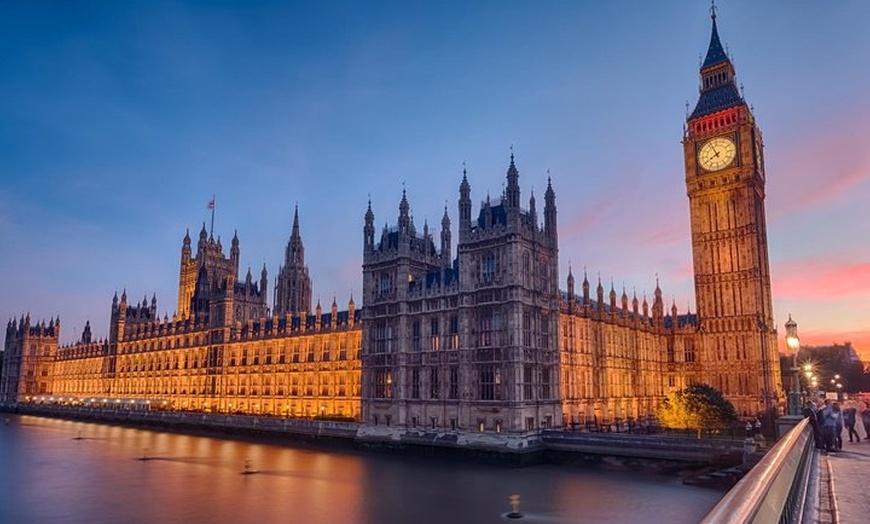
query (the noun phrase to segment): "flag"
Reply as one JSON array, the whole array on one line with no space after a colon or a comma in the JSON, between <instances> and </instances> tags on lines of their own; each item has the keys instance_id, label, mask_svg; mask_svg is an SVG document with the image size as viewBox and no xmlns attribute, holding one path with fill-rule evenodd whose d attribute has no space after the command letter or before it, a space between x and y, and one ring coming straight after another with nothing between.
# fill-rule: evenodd
<instances>
[{"instance_id":1,"label":"flag","mask_svg":"<svg viewBox=\"0 0 870 524\"><path fill-rule=\"evenodd\" d=\"M214 210L215 208L215 199L214 195L210 201L209 201L207 206L209 210Z\"/></svg>"}]
</instances>

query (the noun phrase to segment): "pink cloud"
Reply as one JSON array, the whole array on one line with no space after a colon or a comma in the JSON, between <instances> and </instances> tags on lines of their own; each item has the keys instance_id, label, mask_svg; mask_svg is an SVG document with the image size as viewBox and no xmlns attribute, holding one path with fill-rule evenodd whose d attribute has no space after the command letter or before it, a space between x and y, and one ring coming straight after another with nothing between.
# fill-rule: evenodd
<instances>
[{"instance_id":1,"label":"pink cloud","mask_svg":"<svg viewBox=\"0 0 870 524\"><path fill-rule=\"evenodd\" d=\"M792 300L809 300L829 302L850 298L865 297L870 289L870 261L856 261L841 254L787 261L776 264L772 272L775 276L773 280L774 295L779 299Z\"/></svg>"}]
</instances>

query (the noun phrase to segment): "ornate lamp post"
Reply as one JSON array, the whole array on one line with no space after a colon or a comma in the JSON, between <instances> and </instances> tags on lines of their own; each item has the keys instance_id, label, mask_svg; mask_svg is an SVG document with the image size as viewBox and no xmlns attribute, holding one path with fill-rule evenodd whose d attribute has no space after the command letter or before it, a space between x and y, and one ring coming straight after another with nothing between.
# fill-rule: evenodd
<instances>
[{"instance_id":1,"label":"ornate lamp post","mask_svg":"<svg viewBox=\"0 0 870 524\"><path fill-rule=\"evenodd\" d=\"M800 395L800 382L799 373L800 369L797 362L800 343L797 333L797 323L789 316L789 320L785 323L786 333L786 342L788 347L792 352L792 388L789 394L788 407L788 415L801 416Z\"/></svg>"}]
</instances>

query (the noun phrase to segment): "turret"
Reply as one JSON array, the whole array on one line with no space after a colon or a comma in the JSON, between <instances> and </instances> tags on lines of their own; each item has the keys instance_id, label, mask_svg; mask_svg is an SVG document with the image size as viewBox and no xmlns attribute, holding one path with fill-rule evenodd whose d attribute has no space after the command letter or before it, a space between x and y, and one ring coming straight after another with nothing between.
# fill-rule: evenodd
<instances>
[{"instance_id":1,"label":"turret","mask_svg":"<svg viewBox=\"0 0 870 524\"><path fill-rule=\"evenodd\" d=\"M451 234L450 229L451 223L448 214L446 205L445 204L444 213L441 223L442 227L441 232L441 246L440 253L442 264L442 268L446 268L450 267L452 261L451 250Z\"/></svg>"},{"instance_id":2,"label":"turret","mask_svg":"<svg viewBox=\"0 0 870 524\"><path fill-rule=\"evenodd\" d=\"M181 254L182 265L190 261L192 254L191 243L191 239L189 233L189 229L186 229L186 233L183 240L183 244Z\"/></svg>"},{"instance_id":3,"label":"turret","mask_svg":"<svg viewBox=\"0 0 870 524\"><path fill-rule=\"evenodd\" d=\"M654 293L653 314L653 318L654 324L659 325L663 324L664 311L664 307L662 297L662 292L659 285L658 278L656 284L656 288Z\"/></svg>"},{"instance_id":4,"label":"turret","mask_svg":"<svg viewBox=\"0 0 870 524\"><path fill-rule=\"evenodd\" d=\"M240 256L239 240L237 230L234 231L234 236L231 242L230 256L230 260L233 268L233 274L238 275Z\"/></svg>"},{"instance_id":5,"label":"turret","mask_svg":"<svg viewBox=\"0 0 870 524\"><path fill-rule=\"evenodd\" d=\"M518 181L518 171L515 165L513 152L511 152L510 159L510 164L507 173L507 185L505 191L506 208L510 210L519 210L520 204L520 189Z\"/></svg>"},{"instance_id":6,"label":"turret","mask_svg":"<svg viewBox=\"0 0 870 524\"><path fill-rule=\"evenodd\" d=\"M466 169L463 169L463 177L460 185L459 192L460 196L458 204L459 218L459 228L460 240L461 242L465 234L471 230L471 212L470 185L467 179L467 173Z\"/></svg>"},{"instance_id":7,"label":"turret","mask_svg":"<svg viewBox=\"0 0 870 524\"><path fill-rule=\"evenodd\" d=\"M411 222L409 210L410 209L405 190L403 188L402 198L399 207L399 217L398 221L399 233L400 236L409 236L411 233Z\"/></svg>"},{"instance_id":8,"label":"turret","mask_svg":"<svg viewBox=\"0 0 870 524\"><path fill-rule=\"evenodd\" d=\"M374 214L371 207L371 201L369 198L367 210L365 214L364 237L364 250L368 252L373 251L374 247L374 235L375 231L374 226Z\"/></svg>"},{"instance_id":9,"label":"turret","mask_svg":"<svg viewBox=\"0 0 870 524\"><path fill-rule=\"evenodd\" d=\"M89 321L86 321L86 324L82 333L81 340L82 344L90 344L92 341L92 336L91 329Z\"/></svg>"},{"instance_id":10,"label":"turret","mask_svg":"<svg viewBox=\"0 0 870 524\"><path fill-rule=\"evenodd\" d=\"M532 191L530 196L529 205L529 216L531 224L533 231L537 232L538 228L537 227L537 223L536 200L534 195L534 191Z\"/></svg>"},{"instance_id":11,"label":"turret","mask_svg":"<svg viewBox=\"0 0 870 524\"><path fill-rule=\"evenodd\" d=\"M597 301L597 307L598 311L603 310L604 302L604 289L601 283L600 275L599 277L596 291Z\"/></svg>"},{"instance_id":12,"label":"turret","mask_svg":"<svg viewBox=\"0 0 870 524\"><path fill-rule=\"evenodd\" d=\"M568 308L569 312L573 311L575 302L575 280L570 265L567 280L567 294Z\"/></svg>"},{"instance_id":13,"label":"turret","mask_svg":"<svg viewBox=\"0 0 870 524\"><path fill-rule=\"evenodd\" d=\"M590 302L590 284L588 280L586 271L584 269L584 280L582 284L583 296L583 306L589 306Z\"/></svg>"},{"instance_id":14,"label":"turret","mask_svg":"<svg viewBox=\"0 0 870 524\"><path fill-rule=\"evenodd\" d=\"M611 283L611 287L609 295L610 309L611 314L615 314L617 307L617 296L612 280Z\"/></svg>"},{"instance_id":15,"label":"turret","mask_svg":"<svg viewBox=\"0 0 870 524\"><path fill-rule=\"evenodd\" d=\"M348 326L353 327L355 323L355 305L352 294L348 304Z\"/></svg>"},{"instance_id":16,"label":"turret","mask_svg":"<svg viewBox=\"0 0 870 524\"><path fill-rule=\"evenodd\" d=\"M322 320L322 309L319 299L318 301L315 310L315 329L318 330L320 329Z\"/></svg>"},{"instance_id":17,"label":"turret","mask_svg":"<svg viewBox=\"0 0 870 524\"><path fill-rule=\"evenodd\" d=\"M202 228L199 234L197 257L199 256L199 254L204 252L207 246L208 234L205 226L205 222L203 222Z\"/></svg>"},{"instance_id":18,"label":"turret","mask_svg":"<svg viewBox=\"0 0 870 524\"><path fill-rule=\"evenodd\" d=\"M555 193L552 187L550 178L548 176L548 184L545 193L544 224L544 230L546 235L555 243L557 239L557 225L556 214Z\"/></svg>"},{"instance_id":19,"label":"turret","mask_svg":"<svg viewBox=\"0 0 870 524\"><path fill-rule=\"evenodd\" d=\"M260 289L262 302L265 304L267 303L268 276L265 262L264 262L260 277Z\"/></svg>"}]
</instances>

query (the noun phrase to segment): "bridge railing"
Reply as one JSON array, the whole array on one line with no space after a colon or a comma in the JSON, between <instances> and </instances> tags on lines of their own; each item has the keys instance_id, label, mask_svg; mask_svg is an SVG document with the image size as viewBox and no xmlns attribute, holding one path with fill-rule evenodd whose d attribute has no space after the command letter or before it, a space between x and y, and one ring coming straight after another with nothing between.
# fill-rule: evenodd
<instances>
[{"instance_id":1,"label":"bridge railing","mask_svg":"<svg viewBox=\"0 0 870 524\"><path fill-rule=\"evenodd\" d=\"M809 476L814 454L814 439L807 419L803 419L763 457L761 461L740 480L711 511L702 521L702 524L747 523L801 523L807 496Z\"/></svg>"}]
</instances>

